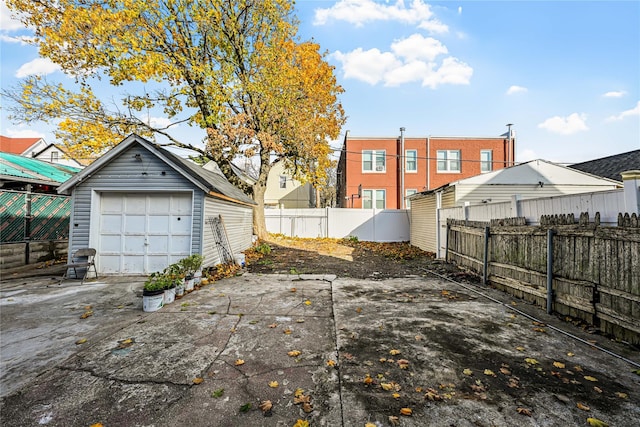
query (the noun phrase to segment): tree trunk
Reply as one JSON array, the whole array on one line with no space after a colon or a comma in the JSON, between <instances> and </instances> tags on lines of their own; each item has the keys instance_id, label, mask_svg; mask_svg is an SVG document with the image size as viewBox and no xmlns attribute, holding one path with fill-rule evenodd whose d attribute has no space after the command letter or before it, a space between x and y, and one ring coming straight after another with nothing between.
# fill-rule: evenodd
<instances>
[{"instance_id":1,"label":"tree trunk","mask_svg":"<svg viewBox=\"0 0 640 427\"><path fill-rule=\"evenodd\" d=\"M266 184L256 183L253 188L253 194L254 200L257 204L253 209L253 227L254 233L258 238L263 239L267 237L268 233L266 226L264 211L264 197L266 190Z\"/></svg>"}]
</instances>

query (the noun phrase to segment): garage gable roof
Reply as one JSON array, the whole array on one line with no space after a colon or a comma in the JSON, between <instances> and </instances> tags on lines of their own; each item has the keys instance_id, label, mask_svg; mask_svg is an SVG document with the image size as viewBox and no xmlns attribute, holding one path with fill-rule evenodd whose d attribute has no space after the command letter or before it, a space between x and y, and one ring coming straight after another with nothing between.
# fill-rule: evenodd
<instances>
[{"instance_id":1,"label":"garage gable roof","mask_svg":"<svg viewBox=\"0 0 640 427\"><path fill-rule=\"evenodd\" d=\"M101 169L119 156L133 145L139 144L155 155L203 191L208 194L244 204L256 205L256 203L239 189L231 184L224 176L207 170L194 163L175 154L135 134L132 134L87 167L58 187L58 193L67 194L78 184Z\"/></svg>"}]
</instances>

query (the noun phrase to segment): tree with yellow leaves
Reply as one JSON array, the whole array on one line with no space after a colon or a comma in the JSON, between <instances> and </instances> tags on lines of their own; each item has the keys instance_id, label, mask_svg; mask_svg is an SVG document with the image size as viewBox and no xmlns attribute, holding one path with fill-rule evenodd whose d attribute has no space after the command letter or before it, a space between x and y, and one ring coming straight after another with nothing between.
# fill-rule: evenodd
<instances>
[{"instance_id":1,"label":"tree with yellow leaves","mask_svg":"<svg viewBox=\"0 0 640 427\"><path fill-rule=\"evenodd\" d=\"M23 122L48 121L57 123L57 136L73 155L80 157L103 152L133 132L152 139L162 134L172 145L193 150L199 157L216 161L227 178L254 198L258 206L254 211L255 233L262 237L266 232L263 209L267 175L274 161L280 158L295 178L319 187L325 183L330 162L328 140L337 137L346 118L337 97L343 92L317 43L297 39L297 24L291 0L39 0L5 0L26 26L35 29L35 39L41 55L53 61L78 84L75 92L37 77L26 78L19 87L6 90L2 94L13 102L9 107L12 117ZM172 137L171 128L179 123L202 128L205 149ZM253 159L257 164L257 180L252 186L239 179L232 170L231 162L242 157ZM94 94L95 82L106 81L123 92L119 100L102 101ZM161 108L169 124L156 125L140 117L153 108Z\"/></svg>"}]
</instances>

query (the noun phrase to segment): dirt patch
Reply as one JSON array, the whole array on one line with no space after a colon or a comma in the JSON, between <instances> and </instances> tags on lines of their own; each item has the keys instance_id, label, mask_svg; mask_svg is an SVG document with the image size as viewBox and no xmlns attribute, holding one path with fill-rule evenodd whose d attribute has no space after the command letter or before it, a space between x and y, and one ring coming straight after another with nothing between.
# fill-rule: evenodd
<instances>
[{"instance_id":1,"label":"dirt patch","mask_svg":"<svg viewBox=\"0 0 640 427\"><path fill-rule=\"evenodd\" d=\"M273 236L261 243L268 246L271 252L257 255L255 251L247 251L247 270L252 273L270 274L274 273L313 274L334 274L340 277L380 280L425 275L424 268L460 278L477 281L475 277L469 275L453 266L435 259L434 253L423 251L406 243L383 243L363 242L347 239L309 239L289 238L281 236Z\"/></svg>"}]
</instances>

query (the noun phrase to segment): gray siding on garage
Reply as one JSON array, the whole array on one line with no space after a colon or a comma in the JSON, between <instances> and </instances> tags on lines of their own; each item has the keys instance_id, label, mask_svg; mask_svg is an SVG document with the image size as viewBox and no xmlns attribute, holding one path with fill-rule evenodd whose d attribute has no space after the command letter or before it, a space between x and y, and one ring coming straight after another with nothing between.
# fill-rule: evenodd
<instances>
[{"instance_id":1,"label":"gray siding on garage","mask_svg":"<svg viewBox=\"0 0 640 427\"><path fill-rule=\"evenodd\" d=\"M135 144L90 176L75 186L72 194L73 205L70 223L69 254L80 248L90 246L90 218L93 207L91 202L93 191L128 192L162 192L193 191L192 234L191 253L201 253L202 243L202 218L204 193L186 178L141 145ZM134 159L135 154L140 154L141 161Z\"/></svg>"},{"instance_id":2,"label":"gray siding on garage","mask_svg":"<svg viewBox=\"0 0 640 427\"><path fill-rule=\"evenodd\" d=\"M225 228L232 252L234 256L250 247L252 243L253 227L253 211L252 207L229 202L212 197L206 197L205 202L205 210L204 221L205 219L203 254L205 258L203 266L208 267L213 266L222 262L213 232L210 224L206 223L207 218L221 215Z\"/></svg>"}]
</instances>

